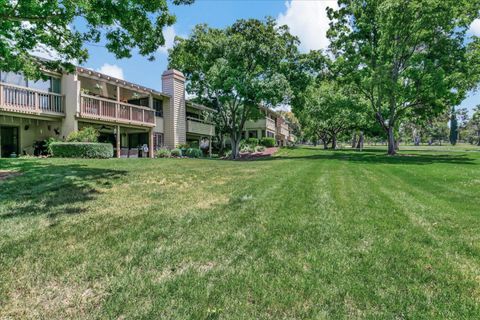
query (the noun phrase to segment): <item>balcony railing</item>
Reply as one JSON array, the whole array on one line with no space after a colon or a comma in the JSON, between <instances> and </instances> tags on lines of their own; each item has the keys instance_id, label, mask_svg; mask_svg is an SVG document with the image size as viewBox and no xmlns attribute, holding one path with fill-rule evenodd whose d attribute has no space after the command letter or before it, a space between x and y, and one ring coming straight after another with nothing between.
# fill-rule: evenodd
<instances>
[{"instance_id":1,"label":"balcony railing","mask_svg":"<svg viewBox=\"0 0 480 320\"><path fill-rule=\"evenodd\" d=\"M130 104L93 96L82 94L81 99L80 117L115 122L132 124L155 127L155 111L152 109L140 106Z\"/></svg>"},{"instance_id":2,"label":"balcony railing","mask_svg":"<svg viewBox=\"0 0 480 320\"><path fill-rule=\"evenodd\" d=\"M7 111L24 113L29 114L47 115L64 116L64 97L60 94L42 91L6 83L0 83L0 109Z\"/></svg>"},{"instance_id":3,"label":"balcony railing","mask_svg":"<svg viewBox=\"0 0 480 320\"><path fill-rule=\"evenodd\" d=\"M215 134L215 129L214 125L205 122L195 118L189 117L187 117L187 122L186 120L187 128L187 132L201 135L210 136L214 136Z\"/></svg>"}]
</instances>

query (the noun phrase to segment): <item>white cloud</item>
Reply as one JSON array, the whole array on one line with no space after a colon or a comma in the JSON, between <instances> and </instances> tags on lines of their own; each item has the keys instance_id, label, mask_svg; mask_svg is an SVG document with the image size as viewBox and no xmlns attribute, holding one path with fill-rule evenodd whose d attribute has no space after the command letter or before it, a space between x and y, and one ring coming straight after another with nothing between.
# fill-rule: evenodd
<instances>
[{"instance_id":1,"label":"white cloud","mask_svg":"<svg viewBox=\"0 0 480 320\"><path fill-rule=\"evenodd\" d=\"M283 25L288 25L292 34L298 36L301 42L300 48L302 51L306 51L322 49L326 49L329 45L329 41L326 36L326 33L329 28L329 20L326 12L327 6L337 10L338 6L336 1L312 1L293 0L285 2L286 8L286 12L279 15L277 19L278 24Z\"/></svg>"},{"instance_id":2,"label":"white cloud","mask_svg":"<svg viewBox=\"0 0 480 320\"><path fill-rule=\"evenodd\" d=\"M475 19L477 20L474 20L469 29L472 34L476 36L480 36L480 19Z\"/></svg>"},{"instance_id":3,"label":"white cloud","mask_svg":"<svg viewBox=\"0 0 480 320\"><path fill-rule=\"evenodd\" d=\"M168 26L163 29L163 34L165 39L165 43L164 46L160 47L159 50L160 52L164 54L168 54L168 49L171 49L173 46L176 34L175 28L172 26Z\"/></svg>"},{"instance_id":4,"label":"white cloud","mask_svg":"<svg viewBox=\"0 0 480 320\"><path fill-rule=\"evenodd\" d=\"M112 65L107 63L104 63L101 68L100 68L95 71L120 79L124 79L123 69L120 67L116 65Z\"/></svg>"}]
</instances>

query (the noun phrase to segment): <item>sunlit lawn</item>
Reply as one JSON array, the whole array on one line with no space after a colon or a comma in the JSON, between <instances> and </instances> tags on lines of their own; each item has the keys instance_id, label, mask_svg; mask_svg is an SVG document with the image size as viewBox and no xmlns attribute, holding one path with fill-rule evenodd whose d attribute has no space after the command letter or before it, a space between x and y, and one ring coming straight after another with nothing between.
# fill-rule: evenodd
<instances>
[{"instance_id":1,"label":"sunlit lawn","mask_svg":"<svg viewBox=\"0 0 480 320\"><path fill-rule=\"evenodd\" d=\"M325 151L313 148L284 149L272 160L245 162L182 159L126 160L0 159L0 170L22 174L0 181L0 318L24 319L29 318L60 319L70 318L149 319L228 319L383 318L387 319L480 318L480 149L430 147L402 151L402 156L387 157L384 150L368 148L365 152L347 151Z\"/></svg>"}]
</instances>

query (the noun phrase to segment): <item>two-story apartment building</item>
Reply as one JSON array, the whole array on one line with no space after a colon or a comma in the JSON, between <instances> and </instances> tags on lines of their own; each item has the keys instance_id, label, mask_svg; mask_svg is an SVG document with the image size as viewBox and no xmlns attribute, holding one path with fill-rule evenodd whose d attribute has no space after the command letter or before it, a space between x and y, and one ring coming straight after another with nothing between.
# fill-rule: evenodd
<instances>
[{"instance_id":1,"label":"two-story apartment building","mask_svg":"<svg viewBox=\"0 0 480 320\"><path fill-rule=\"evenodd\" d=\"M185 97L185 78L182 73L176 70L166 70L162 76L162 92L78 66L74 74L66 74L47 72L48 80L33 81L25 79L22 75L8 72L0 72L0 157L8 157L14 154L32 154L35 142L51 137L62 139L72 132L88 126L96 128L100 133L100 141L112 143L117 157L137 156L139 147L145 144L149 145L149 156L153 158L154 150L160 147L172 148L184 143L198 144L201 139L212 140L216 130L213 125L204 121L205 113L214 112L212 109L187 101Z\"/></svg>"},{"instance_id":2,"label":"two-story apartment building","mask_svg":"<svg viewBox=\"0 0 480 320\"><path fill-rule=\"evenodd\" d=\"M255 121L247 121L245 124L245 129L242 135L246 138L257 138L268 137L275 138L277 145L284 146L295 141L295 137L291 133L291 129L283 116L276 112L267 108L261 107L262 117Z\"/></svg>"}]
</instances>

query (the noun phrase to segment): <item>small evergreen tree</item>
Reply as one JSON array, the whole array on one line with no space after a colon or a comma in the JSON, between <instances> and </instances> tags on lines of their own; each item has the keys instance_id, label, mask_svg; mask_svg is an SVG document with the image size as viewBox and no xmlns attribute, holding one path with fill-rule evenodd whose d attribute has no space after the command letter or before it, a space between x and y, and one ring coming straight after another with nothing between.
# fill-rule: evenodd
<instances>
[{"instance_id":1,"label":"small evergreen tree","mask_svg":"<svg viewBox=\"0 0 480 320\"><path fill-rule=\"evenodd\" d=\"M456 114L455 107L452 107L450 122L450 133L449 138L450 142L452 145L456 145L458 136L458 125L457 118Z\"/></svg>"}]
</instances>

